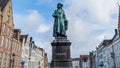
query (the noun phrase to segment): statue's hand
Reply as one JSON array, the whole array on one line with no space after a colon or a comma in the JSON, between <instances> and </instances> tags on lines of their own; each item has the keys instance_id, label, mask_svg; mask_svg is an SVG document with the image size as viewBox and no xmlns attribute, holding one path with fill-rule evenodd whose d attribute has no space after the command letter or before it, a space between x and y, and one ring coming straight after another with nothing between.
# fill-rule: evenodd
<instances>
[{"instance_id":1,"label":"statue's hand","mask_svg":"<svg viewBox=\"0 0 120 68\"><path fill-rule=\"evenodd\" d=\"M66 21L65 19L65 23L68 23L67 19Z\"/></svg>"},{"instance_id":2,"label":"statue's hand","mask_svg":"<svg viewBox=\"0 0 120 68\"><path fill-rule=\"evenodd\" d=\"M65 30L69 29L68 28L68 21L66 20L64 21L65 25Z\"/></svg>"}]
</instances>

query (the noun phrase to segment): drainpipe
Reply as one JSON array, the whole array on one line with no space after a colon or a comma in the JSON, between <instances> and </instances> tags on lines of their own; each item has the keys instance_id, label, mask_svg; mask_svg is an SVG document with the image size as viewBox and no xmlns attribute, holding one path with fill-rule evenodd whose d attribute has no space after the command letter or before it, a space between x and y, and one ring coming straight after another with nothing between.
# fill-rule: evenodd
<instances>
[{"instance_id":1,"label":"drainpipe","mask_svg":"<svg viewBox=\"0 0 120 68\"><path fill-rule=\"evenodd\" d=\"M113 53L112 51L111 56L113 59L114 68L116 68L115 56L115 54L113 46L112 45L112 49Z\"/></svg>"}]
</instances>

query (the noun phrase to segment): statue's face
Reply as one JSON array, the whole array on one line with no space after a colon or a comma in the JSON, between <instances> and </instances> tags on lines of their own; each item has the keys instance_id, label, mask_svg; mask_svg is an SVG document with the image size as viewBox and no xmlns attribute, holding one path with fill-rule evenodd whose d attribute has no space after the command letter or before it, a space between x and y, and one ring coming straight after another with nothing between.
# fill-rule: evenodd
<instances>
[{"instance_id":1,"label":"statue's face","mask_svg":"<svg viewBox=\"0 0 120 68\"><path fill-rule=\"evenodd\" d=\"M62 7L62 5L58 4L57 7L59 9L63 8Z\"/></svg>"}]
</instances>

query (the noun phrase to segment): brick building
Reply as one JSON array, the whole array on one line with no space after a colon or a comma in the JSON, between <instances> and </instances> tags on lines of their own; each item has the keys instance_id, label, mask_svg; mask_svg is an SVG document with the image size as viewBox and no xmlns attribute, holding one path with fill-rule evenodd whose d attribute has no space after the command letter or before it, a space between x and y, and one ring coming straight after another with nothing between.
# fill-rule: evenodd
<instances>
[{"instance_id":1,"label":"brick building","mask_svg":"<svg viewBox=\"0 0 120 68\"><path fill-rule=\"evenodd\" d=\"M44 56L44 68L47 68L48 66L48 62L47 53L45 53Z\"/></svg>"},{"instance_id":2,"label":"brick building","mask_svg":"<svg viewBox=\"0 0 120 68\"><path fill-rule=\"evenodd\" d=\"M80 55L80 68L89 68L89 55Z\"/></svg>"},{"instance_id":3,"label":"brick building","mask_svg":"<svg viewBox=\"0 0 120 68\"><path fill-rule=\"evenodd\" d=\"M9 0L0 0L0 68L9 68L13 67L15 68L19 68L20 61L21 49L22 46L20 40L20 30L18 29L14 29L13 17L12 10L12 4L11 2L13 1Z\"/></svg>"}]
</instances>

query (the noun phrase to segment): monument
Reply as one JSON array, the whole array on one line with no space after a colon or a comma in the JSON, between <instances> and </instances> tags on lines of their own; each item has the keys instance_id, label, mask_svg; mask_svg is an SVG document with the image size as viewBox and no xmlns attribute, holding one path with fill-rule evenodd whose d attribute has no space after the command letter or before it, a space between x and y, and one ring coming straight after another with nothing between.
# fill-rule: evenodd
<instances>
[{"instance_id":1,"label":"monument","mask_svg":"<svg viewBox=\"0 0 120 68\"><path fill-rule=\"evenodd\" d=\"M65 13L63 9L62 10L63 4L59 3L58 2L57 8L54 12L53 14L54 20L53 35L54 38L55 36L55 40L53 40L52 44L51 42L52 48L52 55L51 68L72 68L72 66L70 54L70 47L71 43L67 38L66 31L68 27L68 21L67 21Z\"/></svg>"}]
</instances>

